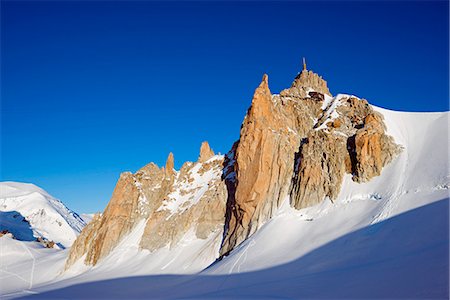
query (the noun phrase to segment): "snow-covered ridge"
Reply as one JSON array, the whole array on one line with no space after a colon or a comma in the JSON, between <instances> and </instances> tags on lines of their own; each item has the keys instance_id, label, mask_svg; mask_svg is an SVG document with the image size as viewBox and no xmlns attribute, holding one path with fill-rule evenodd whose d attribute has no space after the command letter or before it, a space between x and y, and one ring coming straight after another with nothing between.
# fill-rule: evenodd
<instances>
[{"instance_id":1,"label":"snow-covered ridge","mask_svg":"<svg viewBox=\"0 0 450 300\"><path fill-rule=\"evenodd\" d=\"M12 232L19 230L18 235L23 235L42 238L53 241L63 247L70 247L78 235L86 224L79 215L68 208L59 200L51 196L47 192L33 184L14 182L0 182L0 211L5 217L9 213L14 212L14 216L12 216L7 224L1 224ZM23 223L21 216L30 224L24 227L21 223L14 224L15 220ZM27 229L30 232L22 232Z\"/></svg>"}]
</instances>

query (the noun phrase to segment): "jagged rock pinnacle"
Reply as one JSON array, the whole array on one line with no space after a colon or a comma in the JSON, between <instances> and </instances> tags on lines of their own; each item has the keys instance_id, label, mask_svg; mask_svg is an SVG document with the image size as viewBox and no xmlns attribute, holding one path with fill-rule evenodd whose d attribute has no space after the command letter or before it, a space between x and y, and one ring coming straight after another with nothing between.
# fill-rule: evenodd
<instances>
[{"instance_id":1,"label":"jagged rock pinnacle","mask_svg":"<svg viewBox=\"0 0 450 300\"><path fill-rule=\"evenodd\" d=\"M93 265L106 256L129 234L141 220L146 220L145 228L138 246L151 252L164 247L174 248L190 230L195 229L196 238L207 239L215 232L223 237L219 255L226 255L254 233L275 214L286 199L290 199L291 207L301 209L320 203L326 199L335 200L339 194L345 173L351 174L355 182L365 182L381 174L382 169L399 153L400 148L386 132L383 118L364 100L349 96L330 98L332 104L323 110L325 94L330 94L325 81L318 75L306 69L306 60L303 58L303 70L295 79L291 87L278 94L272 95L268 83L268 76L264 75L253 96L252 103L242 124L239 139L227 155L212 157L214 153L207 142L202 143L199 156L199 163L185 162L178 172L174 170L174 154L170 153L163 169L151 162L134 174L127 172L120 176L110 202L102 215L95 218L85 228L72 246L66 265L66 269L83 257L86 264Z\"/></svg>"},{"instance_id":2,"label":"jagged rock pinnacle","mask_svg":"<svg viewBox=\"0 0 450 300\"><path fill-rule=\"evenodd\" d=\"M320 76L312 71L307 71L306 61L303 57L303 68L301 72L297 75L292 84L290 88L281 91L280 95L287 97L302 98L309 97L309 92L313 91L322 94L326 94L332 96L327 86L327 82Z\"/></svg>"},{"instance_id":3,"label":"jagged rock pinnacle","mask_svg":"<svg viewBox=\"0 0 450 300\"><path fill-rule=\"evenodd\" d=\"M167 177L169 177L173 174L174 164L174 157L172 152L170 152L166 161L165 168L165 173Z\"/></svg>"},{"instance_id":4,"label":"jagged rock pinnacle","mask_svg":"<svg viewBox=\"0 0 450 300\"><path fill-rule=\"evenodd\" d=\"M207 141L203 141L200 148L200 154L198 160L200 162L204 162L214 156L214 152L213 151L210 147Z\"/></svg>"}]
</instances>

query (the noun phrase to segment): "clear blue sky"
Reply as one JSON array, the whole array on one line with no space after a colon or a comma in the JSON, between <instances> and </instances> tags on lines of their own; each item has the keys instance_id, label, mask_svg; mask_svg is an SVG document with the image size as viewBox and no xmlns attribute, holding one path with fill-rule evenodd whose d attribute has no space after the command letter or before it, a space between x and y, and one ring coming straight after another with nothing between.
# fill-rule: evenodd
<instances>
[{"instance_id":1,"label":"clear blue sky","mask_svg":"<svg viewBox=\"0 0 450 300\"><path fill-rule=\"evenodd\" d=\"M309 68L321 74L328 82L332 93L347 92L366 98L375 105L397 110L414 111L448 111L448 42L448 2L389 2L240 2L162 2L79 1L73 2L1 1L1 92L2 180L32 182L42 187L78 212L102 211L108 201L121 171L135 171L152 160L162 166L169 152L174 151L177 169L185 160L196 160L201 141L208 140L216 152L227 152L239 135L240 125L263 73L268 73L270 88L274 93L288 87L300 68L301 57L307 57Z\"/></svg>"}]
</instances>

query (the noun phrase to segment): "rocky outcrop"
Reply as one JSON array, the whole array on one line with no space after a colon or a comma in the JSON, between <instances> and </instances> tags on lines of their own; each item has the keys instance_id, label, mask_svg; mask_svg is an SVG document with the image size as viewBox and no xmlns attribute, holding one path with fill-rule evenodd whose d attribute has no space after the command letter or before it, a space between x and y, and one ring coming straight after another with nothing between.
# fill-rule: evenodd
<instances>
[{"instance_id":1,"label":"rocky outcrop","mask_svg":"<svg viewBox=\"0 0 450 300\"><path fill-rule=\"evenodd\" d=\"M216 156L207 163L187 163L183 165L173 186L170 193L165 197L161 204L150 216L147 221L140 245L142 248L154 251L166 246L171 247L175 246L180 240L190 229L194 230L195 234L197 238L205 239L212 233L218 231L222 231L224 223L225 208L227 196L226 187L221 177L223 160L223 156Z\"/></svg>"},{"instance_id":2,"label":"rocky outcrop","mask_svg":"<svg viewBox=\"0 0 450 300\"><path fill-rule=\"evenodd\" d=\"M365 182L376 176L380 176L382 168L389 163L399 152L401 150L399 146L395 144L392 137L385 134L385 128L382 115L375 113L371 113L365 117L364 123L364 127L357 131L354 138L354 150L353 152L356 156L354 160L356 163L353 170L354 180L358 182Z\"/></svg>"},{"instance_id":3,"label":"rocky outcrop","mask_svg":"<svg viewBox=\"0 0 450 300\"><path fill-rule=\"evenodd\" d=\"M163 169L152 162L133 174L128 172L121 175L109 204L103 214L95 217L85 228L72 247L66 265L68 267L85 255L84 263L93 265L112 251L124 236L140 223L144 228L139 247L153 252L164 247L173 248L189 234L204 240L212 235L223 238L219 255L225 255L255 232L272 217L283 202L288 200L296 210L317 204L326 199L333 201L338 197L345 172L351 174L354 181L365 182L380 174L382 170L400 151L400 147L386 134L382 116L375 112L366 100L347 95L332 97L325 80L305 68L296 78L290 88L284 90L278 95L271 93L266 74L254 93L251 105L241 127L240 138L226 156L215 155L207 142L202 143L197 163L185 162L179 171L174 170L174 155L170 153Z\"/></svg>"},{"instance_id":4,"label":"rocky outcrop","mask_svg":"<svg viewBox=\"0 0 450 300\"><path fill-rule=\"evenodd\" d=\"M42 237L37 237L36 240L39 243L44 247L47 248L54 248L55 244L56 245L54 241L48 240Z\"/></svg>"},{"instance_id":5,"label":"rocky outcrop","mask_svg":"<svg viewBox=\"0 0 450 300\"><path fill-rule=\"evenodd\" d=\"M327 86L327 82L323 78L317 74L311 71L305 69L297 75L290 88L284 90L279 94L282 96L286 96L298 98L304 98L312 96L315 97L326 94L332 96Z\"/></svg>"},{"instance_id":6,"label":"rocky outcrop","mask_svg":"<svg viewBox=\"0 0 450 300\"><path fill-rule=\"evenodd\" d=\"M67 262L66 267L72 264L84 255L86 255L85 259L85 263L89 265L95 265L100 258L107 256L118 243L134 226L142 216L140 208L145 200L145 197L140 193L139 184L136 184L136 177L132 174L127 172L121 174L115 188L111 199L102 216L96 216L83 230L72 246Z\"/></svg>"},{"instance_id":7,"label":"rocky outcrop","mask_svg":"<svg viewBox=\"0 0 450 300\"><path fill-rule=\"evenodd\" d=\"M167 179L173 179L174 175L175 175L174 168L174 157L172 152L170 152L166 161L165 168L165 175Z\"/></svg>"},{"instance_id":8,"label":"rocky outcrop","mask_svg":"<svg viewBox=\"0 0 450 300\"><path fill-rule=\"evenodd\" d=\"M202 163L207 161L209 159L215 155L213 151L210 147L207 141L203 141L201 145L199 159L198 157L198 161Z\"/></svg>"},{"instance_id":9,"label":"rocky outcrop","mask_svg":"<svg viewBox=\"0 0 450 300\"><path fill-rule=\"evenodd\" d=\"M319 118L313 130L300 147L297 163L298 167L295 172L291 194L291 205L298 209L304 208L319 203L327 197L332 201L336 199L340 191L344 174L349 173L353 175L353 180L359 182L367 181L376 176L380 175L382 168L394 158L400 152L400 147L394 143L392 137L386 135L382 116L374 111L366 100L346 95L337 95L329 104Z\"/></svg>"},{"instance_id":10,"label":"rocky outcrop","mask_svg":"<svg viewBox=\"0 0 450 300\"><path fill-rule=\"evenodd\" d=\"M206 239L211 233L223 231L225 210L227 195L225 184L221 177L222 173L223 156L212 156L205 160L212 152L207 144L203 143L200 155L201 161L195 163L189 162L185 163L179 172L174 170L174 156L170 152L164 168L160 168L152 162L139 170L134 174L128 172L122 173L118 181L111 199L103 214L94 216L93 220L86 226L71 248L66 265L67 269L85 255L84 263L88 265L95 265L100 260L108 255L118 244L141 221L145 221L145 228L140 243L141 248L153 251L166 246L173 247L192 229L198 239Z\"/></svg>"},{"instance_id":11,"label":"rocky outcrop","mask_svg":"<svg viewBox=\"0 0 450 300\"><path fill-rule=\"evenodd\" d=\"M339 193L343 176L345 173L345 165L344 160L347 152L345 139L341 136L337 136L320 131L311 131L307 138L305 138L300 147L299 155L293 181L294 183L291 195L291 204L298 209L314 205L322 201L326 197L332 199L336 199Z\"/></svg>"},{"instance_id":12,"label":"rocky outcrop","mask_svg":"<svg viewBox=\"0 0 450 300\"><path fill-rule=\"evenodd\" d=\"M226 232L221 251L222 256L226 254L251 235L271 217L283 201L290 196L290 202L293 207L299 209L314 205L328 198L332 201L338 197L345 172L352 173L354 181L365 181L380 174L381 169L398 153L399 147L384 133L383 124L366 100L346 95L331 96L325 81L318 75L305 69L295 79L290 88L282 91L279 95L272 95L269 89L267 76L263 76L263 81L254 93L252 104L242 125L240 139L237 144L235 159L236 182L233 195L229 195L226 218Z\"/></svg>"},{"instance_id":13,"label":"rocky outcrop","mask_svg":"<svg viewBox=\"0 0 450 300\"><path fill-rule=\"evenodd\" d=\"M265 74L261 83L254 93L252 104L242 125L240 137L234 156L235 162L236 182L235 195L228 195L232 202L228 204L226 226L227 230L221 250L222 255L227 253L253 233L270 218L289 193L289 189L293 173L295 154L298 150L301 139L314 126L314 120L320 112L320 103L310 98L305 98L303 102L299 102L295 97L297 94L292 95L286 92L284 96L271 94L268 84L268 78Z\"/></svg>"},{"instance_id":14,"label":"rocky outcrop","mask_svg":"<svg viewBox=\"0 0 450 300\"><path fill-rule=\"evenodd\" d=\"M1 230L0 233L0 237L1 237L5 235L9 236L14 239L15 239L14 234L7 230Z\"/></svg>"}]
</instances>

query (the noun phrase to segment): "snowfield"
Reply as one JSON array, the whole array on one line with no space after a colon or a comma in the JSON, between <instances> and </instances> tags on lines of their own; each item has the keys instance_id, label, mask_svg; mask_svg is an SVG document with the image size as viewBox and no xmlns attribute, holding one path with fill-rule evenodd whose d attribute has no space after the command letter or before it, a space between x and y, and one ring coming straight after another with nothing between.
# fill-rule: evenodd
<instances>
[{"instance_id":1,"label":"snowfield","mask_svg":"<svg viewBox=\"0 0 450 300\"><path fill-rule=\"evenodd\" d=\"M388 133L404 148L401 154L383 170L381 175L364 184L353 183L350 174L346 176L338 199L333 203L327 199L323 203L306 209L296 210L290 207L287 199L276 215L228 256L209 265L214 260L220 247L221 233L213 234L205 241L188 234L180 245L172 249L161 249L153 253L138 250L140 233L144 226L140 225L104 260L93 268L78 264L66 272L62 272L67 250L38 248L37 243L16 241L6 236L0 238L1 252L1 293L5 299L23 296L46 299L57 298L109 299L162 298L168 299L187 298L433 298L449 299L449 189L450 183L449 154L449 113L417 113L397 112L374 108L384 115Z\"/></svg>"},{"instance_id":2,"label":"snowfield","mask_svg":"<svg viewBox=\"0 0 450 300\"><path fill-rule=\"evenodd\" d=\"M10 229L11 232L17 229L14 219L21 223L20 227L24 229L19 232L13 232L13 234L27 237L31 236L32 239L25 238L28 241L35 240L35 238L40 237L53 241L62 248L70 247L78 235L86 224L82 218L68 208L59 200L54 198L40 188L32 184L13 182L0 182L0 212L2 220L6 219L2 216L10 216L8 224L2 224L2 228ZM30 224L27 226L23 226L23 218ZM30 232L23 232L27 230Z\"/></svg>"}]
</instances>

